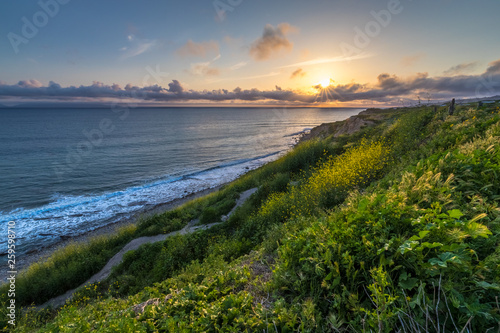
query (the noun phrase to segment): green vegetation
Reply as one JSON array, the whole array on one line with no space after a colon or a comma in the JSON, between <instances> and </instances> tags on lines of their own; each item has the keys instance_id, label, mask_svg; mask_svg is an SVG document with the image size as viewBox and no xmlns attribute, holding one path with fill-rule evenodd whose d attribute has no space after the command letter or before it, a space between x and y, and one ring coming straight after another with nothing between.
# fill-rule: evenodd
<instances>
[{"instance_id":1,"label":"green vegetation","mask_svg":"<svg viewBox=\"0 0 500 333\"><path fill-rule=\"evenodd\" d=\"M195 217L203 223L216 222L234 206L239 193L254 186L259 188L227 221L212 228L146 245L128 253L106 281L82 288L61 308L38 311L33 307L18 309L16 330L50 332L92 331L183 332L249 331L362 332L485 332L500 330L500 107L498 102L477 108L473 106L459 106L454 116L425 107L380 111L373 125L353 134L306 141L282 158L246 175L217 192L172 211L149 218L111 238L102 238L84 246L74 246L61 251L46 263L34 266L18 280L18 302L28 307L32 302L40 303L81 283L103 266L107 259L132 238L179 229Z\"/></svg>"}]
</instances>

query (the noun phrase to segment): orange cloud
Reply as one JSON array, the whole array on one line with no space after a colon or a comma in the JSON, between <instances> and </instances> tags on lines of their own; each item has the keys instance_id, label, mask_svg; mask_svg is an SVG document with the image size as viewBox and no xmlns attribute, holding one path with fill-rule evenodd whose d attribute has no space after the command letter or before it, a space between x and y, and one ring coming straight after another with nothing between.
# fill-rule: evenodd
<instances>
[{"instance_id":1,"label":"orange cloud","mask_svg":"<svg viewBox=\"0 0 500 333\"><path fill-rule=\"evenodd\" d=\"M307 73L302 70L302 68L300 68L298 69L293 72L292 73L290 79L291 77L291 79L304 77Z\"/></svg>"},{"instance_id":2,"label":"orange cloud","mask_svg":"<svg viewBox=\"0 0 500 333\"><path fill-rule=\"evenodd\" d=\"M262 36L251 45L250 54L255 60L260 61L266 60L270 58L278 52L282 50L289 52L293 49L293 43L288 40L287 36L289 33L298 31L298 28L294 27L288 23L281 23L276 28L269 24L265 26Z\"/></svg>"},{"instance_id":3,"label":"orange cloud","mask_svg":"<svg viewBox=\"0 0 500 333\"><path fill-rule=\"evenodd\" d=\"M193 40L188 40L187 43L177 50L177 53L182 56L192 56L205 57L208 53L213 52L217 54L219 53L219 46L217 42L212 40L210 41L197 43L192 41Z\"/></svg>"},{"instance_id":4,"label":"orange cloud","mask_svg":"<svg viewBox=\"0 0 500 333\"><path fill-rule=\"evenodd\" d=\"M421 53L419 54L417 54L403 57L400 62L403 66L407 66L408 67L412 66L419 61L425 57L425 54Z\"/></svg>"}]
</instances>

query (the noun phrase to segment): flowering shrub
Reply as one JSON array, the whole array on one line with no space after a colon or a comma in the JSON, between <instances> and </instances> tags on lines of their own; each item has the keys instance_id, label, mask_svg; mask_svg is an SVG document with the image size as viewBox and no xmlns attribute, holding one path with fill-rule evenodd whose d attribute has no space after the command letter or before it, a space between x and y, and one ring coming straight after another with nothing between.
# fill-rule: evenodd
<instances>
[{"instance_id":1,"label":"flowering shrub","mask_svg":"<svg viewBox=\"0 0 500 333\"><path fill-rule=\"evenodd\" d=\"M271 221L284 221L291 218L314 215L320 209L330 208L343 201L348 192L364 186L381 174L382 170L389 163L390 149L384 141L371 142L363 139L360 144L347 150L344 154L330 157L313 171L311 176L303 181L301 185L289 187L288 192L272 194L262 207L259 213L264 219L269 217Z\"/></svg>"}]
</instances>

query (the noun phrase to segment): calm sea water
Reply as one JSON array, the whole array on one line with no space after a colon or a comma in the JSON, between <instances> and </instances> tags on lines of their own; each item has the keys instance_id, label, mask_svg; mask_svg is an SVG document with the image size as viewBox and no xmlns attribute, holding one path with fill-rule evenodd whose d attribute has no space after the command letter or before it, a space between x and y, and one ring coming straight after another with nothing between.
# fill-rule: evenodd
<instances>
[{"instance_id":1,"label":"calm sea water","mask_svg":"<svg viewBox=\"0 0 500 333\"><path fill-rule=\"evenodd\" d=\"M322 123L342 120L359 113L362 109L328 109L306 108L287 109L247 108L138 108L129 110L121 109L0 109L0 223L4 228L8 221L15 220L18 239L17 248L23 252L58 241L60 237L76 235L138 212L148 206L168 201L233 180L242 174L276 158L288 150L298 134ZM4 253L5 238L0 241Z\"/></svg>"}]
</instances>

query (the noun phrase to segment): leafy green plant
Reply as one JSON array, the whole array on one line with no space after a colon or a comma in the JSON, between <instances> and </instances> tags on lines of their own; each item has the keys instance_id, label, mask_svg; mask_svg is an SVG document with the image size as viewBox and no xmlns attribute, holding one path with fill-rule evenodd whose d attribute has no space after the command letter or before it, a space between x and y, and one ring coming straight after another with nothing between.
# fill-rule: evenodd
<instances>
[{"instance_id":1,"label":"leafy green plant","mask_svg":"<svg viewBox=\"0 0 500 333\"><path fill-rule=\"evenodd\" d=\"M221 191L194 201L182 208L142 222L143 229L132 234L155 232L173 225L179 225L213 210L218 217L230 208L230 203L242 190L259 186L259 190L224 223L208 230L175 237L128 253L109 281L79 291L73 302L56 311L37 312L27 309L31 319L20 316L18 331L144 331L320 331L485 332L497 330L500 319L500 239L499 174L500 118L495 107L487 106L478 109L458 105L455 114L448 117L442 110L434 114L427 107L387 111L384 120L355 134L310 141L300 145L286 156L246 175ZM58 272L79 271L82 257L78 257L75 264ZM60 286L56 281L48 290L56 290Z\"/></svg>"}]
</instances>

